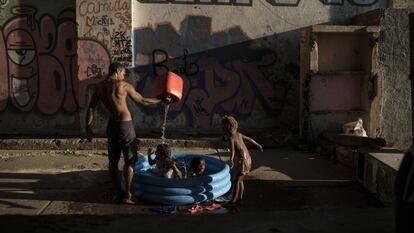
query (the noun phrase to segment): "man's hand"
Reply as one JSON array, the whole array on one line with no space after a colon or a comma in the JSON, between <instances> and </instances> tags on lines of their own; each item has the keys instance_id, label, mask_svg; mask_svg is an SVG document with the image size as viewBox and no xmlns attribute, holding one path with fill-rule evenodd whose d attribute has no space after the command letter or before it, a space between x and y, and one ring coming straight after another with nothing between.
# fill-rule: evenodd
<instances>
[{"instance_id":1,"label":"man's hand","mask_svg":"<svg viewBox=\"0 0 414 233\"><path fill-rule=\"evenodd\" d=\"M147 155L149 156L153 154L153 148L148 148Z\"/></svg>"},{"instance_id":2,"label":"man's hand","mask_svg":"<svg viewBox=\"0 0 414 233\"><path fill-rule=\"evenodd\" d=\"M233 169L234 165L234 161L232 160L230 160L230 169Z\"/></svg>"},{"instance_id":3,"label":"man's hand","mask_svg":"<svg viewBox=\"0 0 414 233\"><path fill-rule=\"evenodd\" d=\"M166 104L170 104L172 100L172 96L171 95L167 95L163 100L164 103Z\"/></svg>"}]
</instances>

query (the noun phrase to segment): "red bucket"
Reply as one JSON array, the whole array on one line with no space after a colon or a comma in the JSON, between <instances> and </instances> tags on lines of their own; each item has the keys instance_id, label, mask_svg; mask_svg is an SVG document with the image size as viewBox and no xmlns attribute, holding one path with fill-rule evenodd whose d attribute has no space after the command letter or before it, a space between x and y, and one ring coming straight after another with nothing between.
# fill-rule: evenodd
<instances>
[{"instance_id":1,"label":"red bucket","mask_svg":"<svg viewBox=\"0 0 414 233\"><path fill-rule=\"evenodd\" d=\"M171 102L177 102L181 100L182 99L183 89L183 79L178 75L172 72L168 72L167 74L160 76L157 77L155 81L155 94L156 98L162 99L169 95L173 98Z\"/></svg>"}]
</instances>

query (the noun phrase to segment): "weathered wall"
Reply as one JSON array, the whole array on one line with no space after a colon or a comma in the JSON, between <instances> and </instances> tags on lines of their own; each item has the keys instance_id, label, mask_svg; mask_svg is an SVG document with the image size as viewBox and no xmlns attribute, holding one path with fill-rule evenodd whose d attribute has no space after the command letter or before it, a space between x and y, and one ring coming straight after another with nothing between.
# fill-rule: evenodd
<instances>
[{"instance_id":1,"label":"weathered wall","mask_svg":"<svg viewBox=\"0 0 414 233\"><path fill-rule=\"evenodd\" d=\"M387 145L398 149L405 150L411 145L412 141L411 87L410 80L408 79L410 68L409 29L409 13L414 10L390 9L376 11L356 18L355 22L362 25L371 24L376 24L380 26L381 30L381 34L379 44L379 82L381 100L380 109L378 117L380 121L380 127L376 136L386 139Z\"/></svg>"},{"instance_id":2,"label":"weathered wall","mask_svg":"<svg viewBox=\"0 0 414 233\"><path fill-rule=\"evenodd\" d=\"M1 1L3 5L0 10L0 126L1 134L15 134L28 135L79 134L80 124L80 116L79 111L87 102L87 92L88 86L98 83L101 78L91 74L96 63L100 69L106 70L109 62L109 55L101 44L92 39L77 37L75 1Z\"/></svg>"},{"instance_id":3,"label":"weathered wall","mask_svg":"<svg viewBox=\"0 0 414 233\"><path fill-rule=\"evenodd\" d=\"M77 15L78 31L79 36L85 38L92 38L102 43L109 51L112 61L116 61L121 63L128 67L131 67L132 57L131 32L131 0L77 0L76 11ZM102 67L98 67L100 70Z\"/></svg>"},{"instance_id":4,"label":"weathered wall","mask_svg":"<svg viewBox=\"0 0 414 233\"><path fill-rule=\"evenodd\" d=\"M263 0L201 1L98 0L66 0L58 1L11 0L1 1L0 16L0 76L0 129L2 134L29 134L34 135L79 134L83 126L84 111L88 99L87 88L99 82L106 73L110 58L132 66L135 72L127 79L145 95L150 96L151 81L155 75L170 70L176 70L184 77L185 89L183 101L172 106L168 125L169 129L207 129L216 126L221 115L228 114L236 115L244 129L276 129L286 128L295 133L298 127L298 113L299 29L310 25L322 23L346 23L355 15L377 8L386 7L386 0ZM143 108L130 104L137 129L159 128L163 111L162 106ZM98 133L104 134L105 123L104 111L99 108L95 124ZM15 44L19 49L9 41L13 38L19 38Z\"/></svg>"},{"instance_id":5,"label":"weathered wall","mask_svg":"<svg viewBox=\"0 0 414 233\"><path fill-rule=\"evenodd\" d=\"M412 142L411 111L411 95L410 82L408 78L410 57L409 46L409 17L408 19L409 10L392 10L390 9L385 11L382 19L380 25L383 32L383 36L379 46L380 68L380 73L383 78L383 103L381 115L381 122L382 127L379 136L385 138L388 145L404 150L408 149Z\"/></svg>"},{"instance_id":6,"label":"weathered wall","mask_svg":"<svg viewBox=\"0 0 414 233\"><path fill-rule=\"evenodd\" d=\"M170 128L218 128L220 116L227 114L235 115L243 129L259 128L277 131L285 127L292 132L297 132L298 125L299 83L299 32L301 28L319 23L346 23L354 15L380 7L386 7L386 1L322 1L316 0L296 1L265 0L255 1L223 1L216 3L193 4L197 1L185 1L187 4L180 4L181 1L158 1L138 0L133 2L134 65L137 74L136 87L146 95L150 95L151 85L153 77L168 70L177 70L185 79L185 91L183 101L172 106L169 124ZM160 106L153 108L134 108L137 128L149 125L160 126L159 118L164 109Z\"/></svg>"}]
</instances>

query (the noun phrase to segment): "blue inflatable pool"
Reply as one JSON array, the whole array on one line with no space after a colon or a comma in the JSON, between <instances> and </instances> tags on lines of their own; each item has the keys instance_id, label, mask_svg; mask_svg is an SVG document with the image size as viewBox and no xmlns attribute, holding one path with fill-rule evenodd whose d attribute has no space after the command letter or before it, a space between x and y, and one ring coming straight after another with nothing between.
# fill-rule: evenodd
<instances>
[{"instance_id":1,"label":"blue inflatable pool","mask_svg":"<svg viewBox=\"0 0 414 233\"><path fill-rule=\"evenodd\" d=\"M169 179L152 174L148 170L154 167L149 165L147 156L139 157L138 162L136 163L133 187L134 193L137 197L154 203L176 205L192 204L198 202L214 199L228 192L231 187L230 170L227 164L217 159L204 155L180 153L172 153L177 159L177 163L181 170L190 174L191 170L189 166L191 159L195 157L201 157L205 159L206 165L206 176L192 177L180 179Z\"/></svg>"}]
</instances>

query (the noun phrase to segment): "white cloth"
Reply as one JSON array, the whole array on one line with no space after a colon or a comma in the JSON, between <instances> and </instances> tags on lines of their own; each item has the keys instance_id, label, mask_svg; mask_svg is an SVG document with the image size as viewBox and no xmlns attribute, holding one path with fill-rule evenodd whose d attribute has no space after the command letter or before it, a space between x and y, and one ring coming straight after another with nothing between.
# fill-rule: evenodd
<instances>
[{"instance_id":1,"label":"white cloth","mask_svg":"<svg viewBox=\"0 0 414 233\"><path fill-rule=\"evenodd\" d=\"M357 136L368 137L368 136L364 128L363 127L363 120L360 118L357 119L359 120L352 122L350 122L343 125L343 130L344 134L349 135L353 135Z\"/></svg>"}]
</instances>

